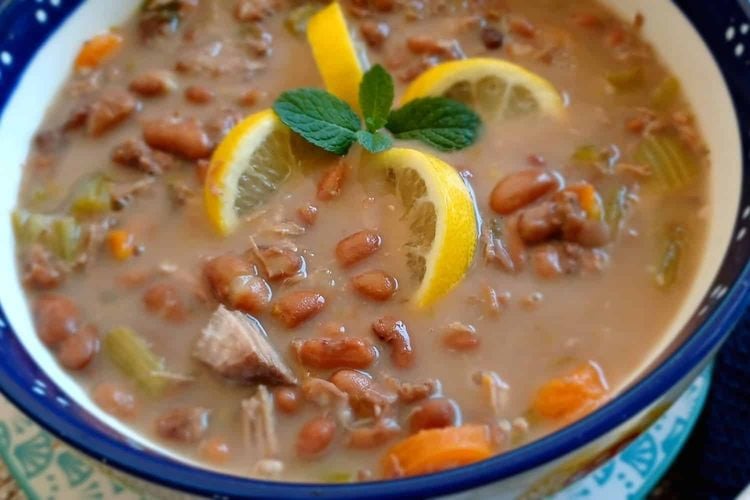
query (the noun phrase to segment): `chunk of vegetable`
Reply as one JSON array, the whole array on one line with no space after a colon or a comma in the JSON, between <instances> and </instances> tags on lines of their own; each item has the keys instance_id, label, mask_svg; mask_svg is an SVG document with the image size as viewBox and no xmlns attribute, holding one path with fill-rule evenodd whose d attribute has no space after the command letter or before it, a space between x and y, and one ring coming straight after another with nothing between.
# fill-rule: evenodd
<instances>
[{"instance_id":1,"label":"chunk of vegetable","mask_svg":"<svg viewBox=\"0 0 750 500\"><path fill-rule=\"evenodd\" d=\"M82 228L74 218L66 216L39 214L22 210L15 210L12 215L12 221L17 241L22 245L27 245L38 243L44 246L58 257L68 262L73 262L80 252L83 235Z\"/></svg>"},{"instance_id":2,"label":"chunk of vegetable","mask_svg":"<svg viewBox=\"0 0 750 500\"><path fill-rule=\"evenodd\" d=\"M606 81L618 92L626 92L634 90L644 83L644 77L643 70L640 66L625 70L606 74Z\"/></svg>"},{"instance_id":3,"label":"chunk of vegetable","mask_svg":"<svg viewBox=\"0 0 750 500\"><path fill-rule=\"evenodd\" d=\"M653 173L653 178L662 189L669 191L681 189L690 184L698 174L699 166L694 156L676 139L669 135L660 134L646 137L641 141L634 155L636 162L650 166Z\"/></svg>"},{"instance_id":4,"label":"chunk of vegetable","mask_svg":"<svg viewBox=\"0 0 750 500\"><path fill-rule=\"evenodd\" d=\"M49 242L48 247L64 260L71 262L76 258L81 246L81 228L75 219L71 217L61 217L53 219L50 234L51 238Z\"/></svg>"},{"instance_id":5,"label":"chunk of vegetable","mask_svg":"<svg viewBox=\"0 0 750 500\"><path fill-rule=\"evenodd\" d=\"M411 476L436 472L473 463L490 457L494 452L487 427L483 425L465 425L463 426L423 430L401 441L388 450L381 462L384 478L391 478L403 476Z\"/></svg>"},{"instance_id":6,"label":"chunk of vegetable","mask_svg":"<svg viewBox=\"0 0 750 500\"><path fill-rule=\"evenodd\" d=\"M93 69L110 59L118 52L122 45L123 41L123 37L115 33L110 32L97 35L85 42L78 54L75 60L75 68L80 70L83 69Z\"/></svg>"},{"instance_id":7,"label":"chunk of vegetable","mask_svg":"<svg viewBox=\"0 0 750 500\"><path fill-rule=\"evenodd\" d=\"M124 230L110 230L107 234L106 241L111 254L116 259L122 261L126 260L133 256L135 248L133 234Z\"/></svg>"},{"instance_id":8,"label":"chunk of vegetable","mask_svg":"<svg viewBox=\"0 0 750 500\"><path fill-rule=\"evenodd\" d=\"M676 101L680 94L681 90L679 80L673 76L668 76L653 90L651 97L651 101L654 108L661 109L667 108Z\"/></svg>"},{"instance_id":9,"label":"chunk of vegetable","mask_svg":"<svg viewBox=\"0 0 750 500\"><path fill-rule=\"evenodd\" d=\"M532 410L538 415L546 418L558 420L568 420L579 417L595 408L603 401L607 392L607 385L599 368L595 363L589 362L579 367L569 374L550 380L539 389L532 403Z\"/></svg>"},{"instance_id":10,"label":"chunk of vegetable","mask_svg":"<svg viewBox=\"0 0 750 500\"><path fill-rule=\"evenodd\" d=\"M686 235L686 231L682 226L677 226L668 231L666 244L659 258L659 260L654 278L657 286L662 289L670 289L676 282L683 254L683 247L685 243Z\"/></svg>"},{"instance_id":11,"label":"chunk of vegetable","mask_svg":"<svg viewBox=\"0 0 750 500\"><path fill-rule=\"evenodd\" d=\"M111 207L111 182L102 176L98 175L84 181L76 190L71 202L70 211L75 217L85 217L100 214L109 211Z\"/></svg>"},{"instance_id":12,"label":"chunk of vegetable","mask_svg":"<svg viewBox=\"0 0 750 500\"><path fill-rule=\"evenodd\" d=\"M586 212L589 219L596 220L602 220L603 216L602 200L594 187L590 184L586 182L582 182L568 187L567 189L573 192L577 195L581 208Z\"/></svg>"},{"instance_id":13,"label":"chunk of vegetable","mask_svg":"<svg viewBox=\"0 0 750 500\"><path fill-rule=\"evenodd\" d=\"M341 471L335 471L327 473L322 476L322 481L326 483L350 483L354 482L354 476L351 472Z\"/></svg>"},{"instance_id":14,"label":"chunk of vegetable","mask_svg":"<svg viewBox=\"0 0 750 500\"><path fill-rule=\"evenodd\" d=\"M125 374L137 382L148 393L155 396L161 394L166 388L169 382L166 378L159 375L164 372L164 360L156 355L139 335L129 328L125 327L117 327L110 331L104 339L103 345L105 352L116 366Z\"/></svg>"},{"instance_id":15,"label":"chunk of vegetable","mask_svg":"<svg viewBox=\"0 0 750 500\"><path fill-rule=\"evenodd\" d=\"M611 194L607 202L605 212L605 220L609 226L613 239L619 232L626 212L627 210L629 189L625 186L618 186Z\"/></svg>"}]
</instances>

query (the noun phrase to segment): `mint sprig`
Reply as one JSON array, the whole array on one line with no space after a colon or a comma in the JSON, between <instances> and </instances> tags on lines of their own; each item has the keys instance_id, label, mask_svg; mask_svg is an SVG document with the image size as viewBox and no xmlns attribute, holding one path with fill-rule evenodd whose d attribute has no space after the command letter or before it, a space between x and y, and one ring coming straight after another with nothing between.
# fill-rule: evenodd
<instances>
[{"instance_id":1,"label":"mint sprig","mask_svg":"<svg viewBox=\"0 0 750 500\"><path fill-rule=\"evenodd\" d=\"M393 144L392 138L381 130L385 128L398 139L418 140L442 151L454 151L468 147L476 141L481 124L479 117L464 104L444 97L430 97L414 100L399 109L391 110L394 97L394 85L392 76L380 65L375 65L365 73L360 85L359 100L366 129L362 129L362 120L346 102L323 90L312 88L302 88L283 92L274 103L273 108L281 121L307 141L325 150L338 155L345 155L356 141L370 153L378 153L391 148Z\"/></svg>"}]
</instances>

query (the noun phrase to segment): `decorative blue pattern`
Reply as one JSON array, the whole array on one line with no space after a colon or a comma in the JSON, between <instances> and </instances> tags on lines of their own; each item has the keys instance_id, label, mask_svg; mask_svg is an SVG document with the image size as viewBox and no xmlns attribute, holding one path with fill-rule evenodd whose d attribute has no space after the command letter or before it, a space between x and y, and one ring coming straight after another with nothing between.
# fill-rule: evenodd
<instances>
[{"instance_id":1,"label":"decorative blue pattern","mask_svg":"<svg viewBox=\"0 0 750 500\"><path fill-rule=\"evenodd\" d=\"M86 411L69 399L29 356L8 324L5 314L0 310L0 389L19 407L56 435L93 456L139 476L197 494L251 495L257 498L382 498L408 495L413 497L444 494L500 480L547 462L572 451L600 436L635 415L668 390L712 355L748 305L750 281L750 238L745 237L750 216L750 183L743 183L741 210L737 215L735 240L726 256L716 281L686 329L693 333L671 357L630 390L587 418L551 436L483 463L438 474L398 481L369 484L316 486L274 483L236 478L183 465L156 454L139 450L115 432L98 425ZM709 1L675 0L677 4L697 27L722 69L738 112L742 133L745 173L750 167L750 80L748 73L749 44L747 40L747 0L713 0ZM26 65L41 45L79 4L81 0L17 1L5 0L0 3L0 112L4 108ZM33 470L44 456L42 447L33 447L26 464Z\"/></svg>"}]
</instances>

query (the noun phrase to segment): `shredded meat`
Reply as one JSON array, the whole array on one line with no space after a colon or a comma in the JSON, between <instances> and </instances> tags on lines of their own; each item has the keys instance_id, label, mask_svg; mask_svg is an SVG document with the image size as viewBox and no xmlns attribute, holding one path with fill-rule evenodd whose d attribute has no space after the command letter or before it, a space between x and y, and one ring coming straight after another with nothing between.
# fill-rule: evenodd
<instances>
[{"instance_id":1,"label":"shredded meat","mask_svg":"<svg viewBox=\"0 0 750 500\"><path fill-rule=\"evenodd\" d=\"M23 283L28 287L36 289L52 289L57 287L65 280L65 272L62 266L52 255L52 254L41 245L36 244L29 247L23 254Z\"/></svg>"},{"instance_id":2,"label":"shredded meat","mask_svg":"<svg viewBox=\"0 0 750 500\"><path fill-rule=\"evenodd\" d=\"M168 170L170 170L176 166L176 160L170 155L161 151L156 151L152 149L143 141L134 139L128 139L118 145L112 150L111 157L113 162L123 166L132 168L153 175L159 175Z\"/></svg>"},{"instance_id":3,"label":"shredded meat","mask_svg":"<svg viewBox=\"0 0 750 500\"><path fill-rule=\"evenodd\" d=\"M440 392L440 382L431 378L421 382L409 382L401 381L393 377L387 377L386 382L395 390L400 402L406 404L410 404L421 400Z\"/></svg>"},{"instance_id":4,"label":"shredded meat","mask_svg":"<svg viewBox=\"0 0 750 500\"><path fill-rule=\"evenodd\" d=\"M310 377L303 382L301 388L302 395L305 400L323 408L330 408L334 409L338 421L344 426L350 425L353 419L348 395L331 382L315 377Z\"/></svg>"},{"instance_id":5,"label":"shredded meat","mask_svg":"<svg viewBox=\"0 0 750 500\"><path fill-rule=\"evenodd\" d=\"M251 382L275 385L282 384L296 384L296 378L267 340L265 332L259 322L252 317L237 311L231 311L220 305L212 316L208 324L202 331L193 352L194 356L208 365L225 377L238 381L247 383Z\"/></svg>"},{"instance_id":6,"label":"shredded meat","mask_svg":"<svg viewBox=\"0 0 750 500\"><path fill-rule=\"evenodd\" d=\"M245 446L256 451L265 459L275 457L279 451L278 438L276 432L272 397L265 385L259 385L254 396L241 402L242 414L243 435Z\"/></svg>"}]
</instances>

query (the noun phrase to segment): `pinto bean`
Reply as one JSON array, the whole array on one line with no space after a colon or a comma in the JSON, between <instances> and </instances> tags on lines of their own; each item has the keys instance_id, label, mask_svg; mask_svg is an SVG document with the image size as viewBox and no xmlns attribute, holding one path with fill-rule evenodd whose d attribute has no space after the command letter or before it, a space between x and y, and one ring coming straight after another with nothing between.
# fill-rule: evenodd
<instances>
[{"instance_id":1,"label":"pinto bean","mask_svg":"<svg viewBox=\"0 0 750 500\"><path fill-rule=\"evenodd\" d=\"M272 290L268 283L260 276L248 275L236 276L231 282L226 302L226 306L251 314L256 314L261 312L266 309L272 298Z\"/></svg>"},{"instance_id":2,"label":"pinto bean","mask_svg":"<svg viewBox=\"0 0 750 500\"><path fill-rule=\"evenodd\" d=\"M381 446L401 433L401 428L394 419L380 419L375 425L367 427L359 427L351 430L348 439L347 444L350 448L361 449L369 449Z\"/></svg>"},{"instance_id":3,"label":"pinto bean","mask_svg":"<svg viewBox=\"0 0 750 500\"><path fill-rule=\"evenodd\" d=\"M483 44L488 50L496 50L502 48L504 40L504 36L502 32L496 28L490 26L486 26L481 29L480 33L480 37Z\"/></svg>"},{"instance_id":4,"label":"pinto bean","mask_svg":"<svg viewBox=\"0 0 750 500\"><path fill-rule=\"evenodd\" d=\"M195 160L208 157L212 153L213 145L201 121L195 118L183 118L175 116L163 118L152 118L143 122L143 137L147 144L151 147L181 156L191 160Z\"/></svg>"},{"instance_id":5,"label":"pinto bean","mask_svg":"<svg viewBox=\"0 0 750 500\"><path fill-rule=\"evenodd\" d=\"M187 100L192 103L197 104L206 104L210 102L214 99L215 95L213 91L206 87L198 85L191 85L185 89L184 95Z\"/></svg>"},{"instance_id":6,"label":"pinto bean","mask_svg":"<svg viewBox=\"0 0 750 500\"><path fill-rule=\"evenodd\" d=\"M124 121L136 110L138 103L132 95L125 91L119 90L105 92L99 99L92 103L89 109L86 126L88 134L93 137L97 137Z\"/></svg>"},{"instance_id":7,"label":"pinto bean","mask_svg":"<svg viewBox=\"0 0 750 500\"><path fill-rule=\"evenodd\" d=\"M565 231L565 226L563 229L563 235L566 241L577 243L584 247L591 248L600 247L605 245L610 241L611 233L610 228L605 221L586 219L581 222L580 227L577 227L575 232Z\"/></svg>"},{"instance_id":8,"label":"pinto bean","mask_svg":"<svg viewBox=\"0 0 750 500\"><path fill-rule=\"evenodd\" d=\"M185 443L194 443L200 440L207 430L210 410L200 407L186 407L169 410L158 417L155 423L156 431L157 435L167 440Z\"/></svg>"},{"instance_id":9,"label":"pinto bean","mask_svg":"<svg viewBox=\"0 0 750 500\"><path fill-rule=\"evenodd\" d=\"M418 407L412 412L409 418L409 427L411 432L414 433L427 429L447 427L456 425L459 418L459 411L455 402L449 399L443 398L427 399L420 403Z\"/></svg>"},{"instance_id":10,"label":"pinto bean","mask_svg":"<svg viewBox=\"0 0 750 500\"><path fill-rule=\"evenodd\" d=\"M394 9L396 4L396 0L372 0L371 3L375 10L382 12L389 12Z\"/></svg>"},{"instance_id":11,"label":"pinto bean","mask_svg":"<svg viewBox=\"0 0 750 500\"><path fill-rule=\"evenodd\" d=\"M389 344L391 351L391 360L398 368L407 368L413 365L414 359L414 353L412 349L410 338L406 325L402 321L390 316L386 316L375 321L372 325L372 331L379 339Z\"/></svg>"},{"instance_id":12,"label":"pinto bean","mask_svg":"<svg viewBox=\"0 0 750 500\"><path fill-rule=\"evenodd\" d=\"M239 96L238 100L239 104L245 107L251 107L256 105L260 101L265 98L267 94L259 89L252 88L245 91Z\"/></svg>"},{"instance_id":13,"label":"pinto bean","mask_svg":"<svg viewBox=\"0 0 750 500\"><path fill-rule=\"evenodd\" d=\"M61 365L71 370L80 370L88 366L99 350L100 344L99 336L97 330L91 325L86 325L71 336L61 342L58 349L57 354L58 359Z\"/></svg>"},{"instance_id":14,"label":"pinto bean","mask_svg":"<svg viewBox=\"0 0 750 500\"><path fill-rule=\"evenodd\" d=\"M279 387L274 390L274 400L276 409L282 413L289 414L293 414L297 412L300 406L300 397L297 390L289 387Z\"/></svg>"},{"instance_id":15,"label":"pinto bean","mask_svg":"<svg viewBox=\"0 0 750 500\"><path fill-rule=\"evenodd\" d=\"M303 277L306 273L306 264L304 258L292 250L287 248L279 247L268 247L259 249L258 257L261 261L267 278L271 281L277 281L299 275Z\"/></svg>"},{"instance_id":16,"label":"pinto bean","mask_svg":"<svg viewBox=\"0 0 750 500\"><path fill-rule=\"evenodd\" d=\"M334 165L325 170L317 186L317 198L322 201L329 201L336 198L340 195L349 170L349 166L344 160L340 160Z\"/></svg>"},{"instance_id":17,"label":"pinto bean","mask_svg":"<svg viewBox=\"0 0 750 500\"><path fill-rule=\"evenodd\" d=\"M304 290L289 293L274 303L271 313L276 317L288 328L293 328L316 315L323 309L326 303L325 297L316 291Z\"/></svg>"},{"instance_id":18,"label":"pinto bean","mask_svg":"<svg viewBox=\"0 0 750 500\"><path fill-rule=\"evenodd\" d=\"M235 255L229 254L225 254L213 258L206 262L203 268L203 274L210 286L216 299L222 302L227 302L230 294L232 282L236 277L254 275L255 273L250 263L244 259Z\"/></svg>"},{"instance_id":19,"label":"pinto bean","mask_svg":"<svg viewBox=\"0 0 750 500\"><path fill-rule=\"evenodd\" d=\"M218 464L225 464L230 458L231 452L229 444L224 440L218 437L214 437L200 443L199 450L200 456L211 463Z\"/></svg>"},{"instance_id":20,"label":"pinto bean","mask_svg":"<svg viewBox=\"0 0 750 500\"><path fill-rule=\"evenodd\" d=\"M303 207L301 207L297 210L297 214L299 218L304 224L308 226L312 226L316 222L318 214L318 208L314 205L308 204Z\"/></svg>"},{"instance_id":21,"label":"pinto bean","mask_svg":"<svg viewBox=\"0 0 750 500\"><path fill-rule=\"evenodd\" d=\"M560 182L557 176L548 170L536 168L521 171L511 174L502 179L494 188L490 196L490 207L496 212L503 215L509 214L529 204L548 193L560 187Z\"/></svg>"},{"instance_id":22,"label":"pinto bean","mask_svg":"<svg viewBox=\"0 0 750 500\"><path fill-rule=\"evenodd\" d=\"M398 289L398 281L393 277L383 271L377 270L362 273L352 278L351 282L354 289L362 296L375 301L385 301L391 298L395 294Z\"/></svg>"},{"instance_id":23,"label":"pinto bean","mask_svg":"<svg viewBox=\"0 0 750 500\"><path fill-rule=\"evenodd\" d=\"M378 48L385 42L390 32L390 26L386 23L367 20L362 22L360 26L360 33L367 44L372 48Z\"/></svg>"},{"instance_id":24,"label":"pinto bean","mask_svg":"<svg viewBox=\"0 0 750 500\"><path fill-rule=\"evenodd\" d=\"M25 286L40 290L48 290L56 288L61 285L65 278L65 274L56 261L54 257L46 248L39 244L33 244L22 252L22 265L23 269L22 280Z\"/></svg>"},{"instance_id":25,"label":"pinto bean","mask_svg":"<svg viewBox=\"0 0 750 500\"><path fill-rule=\"evenodd\" d=\"M79 309L73 301L66 297L59 295L50 294L39 297L34 304L34 316L39 337L47 346L55 346L62 342L74 334L80 328L81 316Z\"/></svg>"},{"instance_id":26,"label":"pinto bean","mask_svg":"<svg viewBox=\"0 0 750 500\"><path fill-rule=\"evenodd\" d=\"M331 377L330 380L335 386L348 395L351 405L358 413L368 415L379 415L388 406L396 400L395 394L386 392L377 386L368 374L356 370L346 369L336 371Z\"/></svg>"},{"instance_id":27,"label":"pinto bean","mask_svg":"<svg viewBox=\"0 0 750 500\"><path fill-rule=\"evenodd\" d=\"M337 427L336 421L330 416L325 415L315 417L307 421L298 432L296 444L296 452L298 457L305 459L310 459L318 456L324 452L330 445L334 439Z\"/></svg>"},{"instance_id":28,"label":"pinto bean","mask_svg":"<svg viewBox=\"0 0 750 500\"><path fill-rule=\"evenodd\" d=\"M161 282L152 285L144 291L143 300L147 310L172 322L182 322L187 316L188 310L181 296L179 289L174 284Z\"/></svg>"},{"instance_id":29,"label":"pinto bean","mask_svg":"<svg viewBox=\"0 0 750 500\"><path fill-rule=\"evenodd\" d=\"M160 175L164 172L170 170L176 166L176 160L172 155L159 151L153 150L141 140L128 139L113 148L110 156L113 162L119 165L132 168L153 175Z\"/></svg>"},{"instance_id":30,"label":"pinto bean","mask_svg":"<svg viewBox=\"0 0 750 500\"><path fill-rule=\"evenodd\" d=\"M563 269L561 265L560 258L557 248L551 245L546 245L535 248L532 252L532 263L536 274L540 277L546 279L553 279L558 277L563 274Z\"/></svg>"},{"instance_id":31,"label":"pinto bean","mask_svg":"<svg viewBox=\"0 0 750 500\"><path fill-rule=\"evenodd\" d=\"M558 212L558 206L553 202L544 202L526 209L519 215L517 222L518 233L524 243L535 244L545 241L553 237L561 230L562 222Z\"/></svg>"},{"instance_id":32,"label":"pinto bean","mask_svg":"<svg viewBox=\"0 0 750 500\"><path fill-rule=\"evenodd\" d=\"M151 97L160 96L168 93L176 87L173 75L170 72L161 70L153 70L141 74L135 77L129 84L129 89L141 96L146 97Z\"/></svg>"},{"instance_id":33,"label":"pinto bean","mask_svg":"<svg viewBox=\"0 0 750 500\"><path fill-rule=\"evenodd\" d=\"M369 230L364 230L352 234L340 241L335 248L336 256L341 265L348 267L368 257L378 251L382 245L382 238L377 232Z\"/></svg>"},{"instance_id":34,"label":"pinto bean","mask_svg":"<svg viewBox=\"0 0 750 500\"><path fill-rule=\"evenodd\" d=\"M447 328L442 340L444 345L451 350L462 351L467 351L476 349L480 344L480 340L473 326L464 324L459 322L452 322Z\"/></svg>"},{"instance_id":35,"label":"pinto bean","mask_svg":"<svg viewBox=\"0 0 750 500\"><path fill-rule=\"evenodd\" d=\"M121 388L114 384L105 382L97 385L94 389L92 397L99 407L100 407L106 412L123 419L130 419L134 417L136 413L136 400L133 394Z\"/></svg>"},{"instance_id":36,"label":"pinto bean","mask_svg":"<svg viewBox=\"0 0 750 500\"><path fill-rule=\"evenodd\" d=\"M372 365L378 357L378 349L366 339L351 337L343 337L334 339L320 338L293 341L291 345L300 363L308 368L327 369L350 368L357 369L365 369Z\"/></svg>"}]
</instances>

